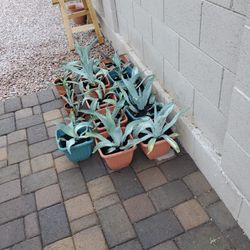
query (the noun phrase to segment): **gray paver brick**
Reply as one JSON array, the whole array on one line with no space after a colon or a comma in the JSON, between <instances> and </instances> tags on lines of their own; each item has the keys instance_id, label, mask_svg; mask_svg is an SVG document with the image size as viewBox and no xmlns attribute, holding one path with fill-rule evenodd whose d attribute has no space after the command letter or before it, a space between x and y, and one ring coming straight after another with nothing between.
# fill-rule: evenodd
<instances>
[{"instance_id":1,"label":"gray paver brick","mask_svg":"<svg viewBox=\"0 0 250 250\"><path fill-rule=\"evenodd\" d=\"M180 224L177 219L171 211L167 211L160 213L151 217L141 221L135 224L135 228L139 238L144 248L147 249L158 244L162 242L170 239L178 235L183 232L183 230Z\"/></svg>"},{"instance_id":2,"label":"gray paver brick","mask_svg":"<svg viewBox=\"0 0 250 250\"><path fill-rule=\"evenodd\" d=\"M0 148L3 147L5 147L7 144L7 137L5 136L0 136Z\"/></svg>"},{"instance_id":3,"label":"gray paver brick","mask_svg":"<svg viewBox=\"0 0 250 250\"><path fill-rule=\"evenodd\" d=\"M12 144L18 142L23 141L27 139L26 132L26 130L24 129L22 130L18 130L13 132L9 134L8 135L8 144Z\"/></svg>"},{"instance_id":4,"label":"gray paver brick","mask_svg":"<svg viewBox=\"0 0 250 250\"><path fill-rule=\"evenodd\" d=\"M28 160L24 161L20 163L19 164L20 174L22 178L31 174L31 169L30 162L31 161Z\"/></svg>"},{"instance_id":5,"label":"gray paver brick","mask_svg":"<svg viewBox=\"0 0 250 250\"><path fill-rule=\"evenodd\" d=\"M50 168L54 166L54 161L52 156L49 152L49 154L44 154L42 155L31 159L31 167L33 172L37 172Z\"/></svg>"},{"instance_id":6,"label":"gray paver brick","mask_svg":"<svg viewBox=\"0 0 250 250\"><path fill-rule=\"evenodd\" d=\"M21 216L24 216L36 210L35 199L33 194L27 194L29 195L24 195L15 199L8 201L4 203L0 204L0 224L17 218Z\"/></svg>"},{"instance_id":7,"label":"gray paver brick","mask_svg":"<svg viewBox=\"0 0 250 250\"><path fill-rule=\"evenodd\" d=\"M29 155L28 154L28 149L27 142L25 141L21 142L20 142L13 144L9 145L8 150L8 163L11 164L12 164L24 161L24 160L28 159Z\"/></svg>"},{"instance_id":8,"label":"gray paver brick","mask_svg":"<svg viewBox=\"0 0 250 250\"><path fill-rule=\"evenodd\" d=\"M33 158L40 155L52 152L56 150L57 148L57 146L54 138L51 138L51 139L36 143L29 146L30 156L32 158Z\"/></svg>"},{"instance_id":9,"label":"gray paver brick","mask_svg":"<svg viewBox=\"0 0 250 250\"><path fill-rule=\"evenodd\" d=\"M35 106L33 108L33 114L35 115L42 114L41 106L39 105Z\"/></svg>"},{"instance_id":10,"label":"gray paver brick","mask_svg":"<svg viewBox=\"0 0 250 250\"><path fill-rule=\"evenodd\" d=\"M4 114L5 110L4 112L4 104L1 100L0 105L0 115Z\"/></svg>"},{"instance_id":11,"label":"gray paver brick","mask_svg":"<svg viewBox=\"0 0 250 250\"><path fill-rule=\"evenodd\" d=\"M202 206L205 207L206 207L214 203L219 200L219 198L215 191L212 188L211 191L204 193L197 198Z\"/></svg>"},{"instance_id":12,"label":"gray paver brick","mask_svg":"<svg viewBox=\"0 0 250 250\"><path fill-rule=\"evenodd\" d=\"M178 157L161 165L160 167L167 178L170 181L182 178L185 176L197 171L197 167L194 162L189 155L184 155L180 157Z\"/></svg>"},{"instance_id":13,"label":"gray paver brick","mask_svg":"<svg viewBox=\"0 0 250 250\"><path fill-rule=\"evenodd\" d=\"M172 241L169 241L162 243L150 249L151 250L178 250L178 249L174 242Z\"/></svg>"},{"instance_id":14,"label":"gray paver brick","mask_svg":"<svg viewBox=\"0 0 250 250\"><path fill-rule=\"evenodd\" d=\"M8 117L10 118L1 119L0 122L0 135L4 135L12 132L15 131L15 122L14 117Z\"/></svg>"},{"instance_id":15,"label":"gray paver brick","mask_svg":"<svg viewBox=\"0 0 250 250\"><path fill-rule=\"evenodd\" d=\"M236 221L234 219L227 208L225 206L222 201L220 201L212 205L207 208L209 214L212 218L221 231L225 231L232 228L237 225Z\"/></svg>"},{"instance_id":16,"label":"gray paver brick","mask_svg":"<svg viewBox=\"0 0 250 250\"><path fill-rule=\"evenodd\" d=\"M96 210L100 210L104 208L120 202L120 200L117 194L112 194L95 201L94 202L94 206Z\"/></svg>"},{"instance_id":17,"label":"gray paver brick","mask_svg":"<svg viewBox=\"0 0 250 250\"><path fill-rule=\"evenodd\" d=\"M7 160L1 160L0 163L0 168L6 167L8 164L7 165Z\"/></svg>"},{"instance_id":18,"label":"gray paver brick","mask_svg":"<svg viewBox=\"0 0 250 250\"><path fill-rule=\"evenodd\" d=\"M36 211L35 213L32 213L26 216L25 216L24 220L25 224L25 233L27 238L33 238L35 236L39 235L40 233L38 218Z\"/></svg>"},{"instance_id":19,"label":"gray paver brick","mask_svg":"<svg viewBox=\"0 0 250 250\"><path fill-rule=\"evenodd\" d=\"M184 250L198 250L202 249L207 250L227 250L231 249L229 244L225 239L218 229L215 225L210 223L211 224L206 224L202 226L189 231L182 235L176 238L176 242L179 249ZM212 240L215 243L211 243Z\"/></svg>"},{"instance_id":20,"label":"gray paver brick","mask_svg":"<svg viewBox=\"0 0 250 250\"><path fill-rule=\"evenodd\" d=\"M87 191L85 182L82 176L81 171L77 168L75 168L70 170L61 172L58 176L60 185L64 199L65 200L76 196L86 192Z\"/></svg>"},{"instance_id":21,"label":"gray paver brick","mask_svg":"<svg viewBox=\"0 0 250 250\"><path fill-rule=\"evenodd\" d=\"M111 175L111 177L113 181L117 191L120 197L124 200L144 192L144 191L138 179L135 174L131 168L127 168L117 172L113 172Z\"/></svg>"},{"instance_id":22,"label":"gray paver brick","mask_svg":"<svg viewBox=\"0 0 250 250\"><path fill-rule=\"evenodd\" d=\"M33 115L31 116L17 120L16 123L17 129L22 129L30 127L36 125L43 123L43 119L42 115Z\"/></svg>"},{"instance_id":23,"label":"gray paver brick","mask_svg":"<svg viewBox=\"0 0 250 250\"><path fill-rule=\"evenodd\" d=\"M94 154L91 158L86 161L79 162L80 167L82 172L84 176L86 181L88 182L94 179L102 176L107 174L107 172L103 163L99 155L98 154Z\"/></svg>"},{"instance_id":24,"label":"gray paver brick","mask_svg":"<svg viewBox=\"0 0 250 250\"><path fill-rule=\"evenodd\" d=\"M4 168L0 168L0 184L2 184L6 182L14 180L18 178L19 178L19 172L18 165L16 164L14 165L12 165Z\"/></svg>"},{"instance_id":25,"label":"gray paver brick","mask_svg":"<svg viewBox=\"0 0 250 250\"><path fill-rule=\"evenodd\" d=\"M40 237L34 237L34 238L26 240L16 245L11 249L13 250L42 250L42 247Z\"/></svg>"},{"instance_id":26,"label":"gray paver brick","mask_svg":"<svg viewBox=\"0 0 250 250\"><path fill-rule=\"evenodd\" d=\"M102 227L108 243L110 247L113 247L135 237L135 233L126 213L120 203L115 205L111 206L103 209L98 212L100 221L101 221Z\"/></svg>"},{"instance_id":27,"label":"gray paver brick","mask_svg":"<svg viewBox=\"0 0 250 250\"><path fill-rule=\"evenodd\" d=\"M21 109L21 102L19 97L14 97L16 98L11 98L6 100L5 103L5 111L6 113L16 111L20 109Z\"/></svg>"},{"instance_id":28,"label":"gray paver brick","mask_svg":"<svg viewBox=\"0 0 250 250\"><path fill-rule=\"evenodd\" d=\"M117 246L111 249L114 250L143 250L138 240L133 240L128 242L127 242L121 245Z\"/></svg>"},{"instance_id":29,"label":"gray paver brick","mask_svg":"<svg viewBox=\"0 0 250 250\"><path fill-rule=\"evenodd\" d=\"M22 96L21 98L24 109L25 108L34 106L38 104L38 99L36 94L34 92L34 94Z\"/></svg>"},{"instance_id":30,"label":"gray paver brick","mask_svg":"<svg viewBox=\"0 0 250 250\"><path fill-rule=\"evenodd\" d=\"M26 109L22 109L15 112L15 116L16 120L28 117L32 115L33 113L31 108L24 108Z\"/></svg>"},{"instance_id":31,"label":"gray paver brick","mask_svg":"<svg viewBox=\"0 0 250 250\"><path fill-rule=\"evenodd\" d=\"M20 180L15 180L8 182L1 185L0 186L0 203L1 203L14 198L20 195L21 193L21 191Z\"/></svg>"},{"instance_id":32,"label":"gray paver brick","mask_svg":"<svg viewBox=\"0 0 250 250\"><path fill-rule=\"evenodd\" d=\"M53 90L49 88L49 89L44 90L37 93L37 98L38 96L39 103L42 103L40 104L44 103L54 100L55 98L54 93L53 95Z\"/></svg>"},{"instance_id":33,"label":"gray paver brick","mask_svg":"<svg viewBox=\"0 0 250 250\"><path fill-rule=\"evenodd\" d=\"M22 187L23 193L27 193L32 192L47 186L50 185L55 184L57 181L57 177L56 173L54 169L49 169L24 177L22 180Z\"/></svg>"},{"instance_id":34,"label":"gray paver brick","mask_svg":"<svg viewBox=\"0 0 250 250\"><path fill-rule=\"evenodd\" d=\"M192 193L188 190L184 183L180 181L176 181L164 185L149 192L149 195L151 199L156 207L158 211L161 211L172 207L191 198L192 197Z\"/></svg>"},{"instance_id":35,"label":"gray paver brick","mask_svg":"<svg viewBox=\"0 0 250 250\"><path fill-rule=\"evenodd\" d=\"M56 109L58 109L62 107L63 107L63 101L60 99L56 99L58 100L54 100L50 102L42 104L41 107L43 113Z\"/></svg>"},{"instance_id":36,"label":"gray paver brick","mask_svg":"<svg viewBox=\"0 0 250 250\"><path fill-rule=\"evenodd\" d=\"M39 214L39 218L41 229L41 233L42 237L43 245L47 245L70 235L70 232L68 223L65 210L63 204L59 204L54 206L53 206L40 211Z\"/></svg>"},{"instance_id":37,"label":"gray paver brick","mask_svg":"<svg viewBox=\"0 0 250 250\"><path fill-rule=\"evenodd\" d=\"M17 243L25 239L24 228L23 219L19 219L17 220L16 220L0 226L0 249L2 249L8 247Z\"/></svg>"},{"instance_id":38,"label":"gray paver brick","mask_svg":"<svg viewBox=\"0 0 250 250\"><path fill-rule=\"evenodd\" d=\"M42 141L48 139L46 128L44 124L41 124L27 128L28 140L29 144L31 144Z\"/></svg>"}]
</instances>

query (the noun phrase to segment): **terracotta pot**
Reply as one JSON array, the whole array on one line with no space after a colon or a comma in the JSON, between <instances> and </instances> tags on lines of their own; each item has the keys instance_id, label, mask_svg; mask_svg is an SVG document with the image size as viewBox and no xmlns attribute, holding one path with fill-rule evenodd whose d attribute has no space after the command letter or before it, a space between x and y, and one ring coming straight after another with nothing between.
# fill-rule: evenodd
<instances>
[{"instance_id":1,"label":"terracotta pot","mask_svg":"<svg viewBox=\"0 0 250 250\"><path fill-rule=\"evenodd\" d=\"M74 95L74 101L77 101L77 97L76 94ZM67 102L64 100L64 98L61 99L63 100L64 104L66 104ZM67 98L65 95L65 94L63 96L65 96ZM62 96L62 95L61 96Z\"/></svg>"},{"instance_id":2,"label":"terracotta pot","mask_svg":"<svg viewBox=\"0 0 250 250\"><path fill-rule=\"evenodd\" d=\"M65 95L65 90L64 86L60 85L56 85L56 88L60 96L61 94L61 96Z\"/></svg>"},{"instance_id":3,"label":"terracotta pot","mask_svg":"<svg viewBox=\"0 0 250 250\"><path fill-rule=\"evenodd\" d=\"M134 147L127 150L114 153L108 155L104 155L101 149L98 150L100 155L106 163L110 169L114 170L118 170L129 166L132 161L134 153L135 149L136 151L136 146L134 146ZM106 138L109 136L107 132L104 132L100 134L102 135ZM98 141L96 138L96 143L97 145ZM132 139L133 138L130 134L130 138ZM125 129L126 128L123 128L123 132Z\"/></svg>"},{"instance_id":4,"label":"terracotta pot","mask_svg":"<svg viewBox=\"0 0 250 250\"><path fill-rule=\"evenodd\" d=\"M65 102L64 107L65 112L69 115L72 110L73 112L73 109L67 106L70 106L66 103Z\"/></svg>"},{"instance_id":5,"label":"terracotta pot","mask_svg":"<svg viewBox=\"0 0 250 250\"><path fill-rule=\"evenodd\" d=\"M84 7L82 3L73 3L68 5L68 9L71 14L76 13L76 12L84 10ZM81 17L77 17L73 18L74 23L78 25L81 25L86 24L86 16L79 16Z\"/></svg>"},{"instance_id":6,"label":"terracotta pot","mask_svg":"<svg viewBox=\"0 0 250 250\"><path fill-rule=\"evenodd\" d=\"M148 144L142 143L144 142L140 143L140 146L147 157L148 159L152 160L162 156L169 152L170 148L170 144L166 141L162 139L162 140L156 142L154 146L154 148L149 154L148 151Z\"/></svg>"},{"instance_id":7,"label":"terracotta pot","mask_svg":"<svg viewBox=\"0 0 250 250\"><path fill-rule=\"evenodd\" d=\"M123 119L121 121L121 127L125 127L128 121L128 119L126 115L124 113ZM104 127L97 127L97 131L100 133L107 131L106 130L106 128ZM97 124L94 120L94 124L96 127ZM99 111L100 113L104 111L102 110ZM101 114L107 114L105 113L107 112L103 113ZM105 110L106 112L106 109Z\"/></svg>"},{"instance_id":8,"label":"terracotta pot","mask_svg":"<svg viewBox=\"0 0 250 250\"><path fill-rule=\"evenodd\" d=\"M109 71L110 71L114 69L114 66L111 61L107 59L103 59L100 64L100 67L105 69ZM123 54L119 56L123 64L125 64L129 62L129 58L128 58L127 54Z\"/></svg>"}]
</instances>

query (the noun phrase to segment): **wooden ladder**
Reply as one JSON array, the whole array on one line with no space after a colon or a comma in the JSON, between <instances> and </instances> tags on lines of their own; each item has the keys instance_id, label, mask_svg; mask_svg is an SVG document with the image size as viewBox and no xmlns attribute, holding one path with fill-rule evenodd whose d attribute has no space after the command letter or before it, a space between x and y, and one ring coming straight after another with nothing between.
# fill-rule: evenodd
<instances>
[{"instance_id":1,"label":"wooden ladder","mask_svg":"<svg viewBox=\"0 0 250 250\"><path fill-rule=\"evenodd\" d=\"M52 0L53 5L54 4L59 4L60 6L61 14L63 18L64 25L65 31L68 41L68 45L70 50L74 50L74 41L73 34L75 33L82 32L86 32L90 30L95 30L99 42L101 45L104 41L103 35L102 35L97 17L95 10L92 5L91 0L81 0L83 4L84 8L84 10L69 14L68 11L65 1L70 1L68 0ZM75 17L80 17L82 16L87 16L88 22L87 24L82 25L74 27L71 27L70 23L70 19L77 18Z\"/></svg>"}]
</instances>

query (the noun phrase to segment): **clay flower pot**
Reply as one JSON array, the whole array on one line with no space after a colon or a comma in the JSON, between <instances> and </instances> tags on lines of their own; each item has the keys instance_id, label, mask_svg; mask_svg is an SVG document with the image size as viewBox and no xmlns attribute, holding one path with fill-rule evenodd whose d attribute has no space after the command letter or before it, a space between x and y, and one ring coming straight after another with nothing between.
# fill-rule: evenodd
<instances>
[{"instance_id":1,"label":"clay flower pot","mask_svg":"<svg viewBox=\"0 0 250 250\"><path fill-rule=\"evenodd\" d=\"M107 155L103 154L103 153L102 149L99 149L98 151L101 157L106 163L109 168L113 170L119 170L123 168L128 167L132 161L134 153L135 149L136 151L136 146L133 147L127 150L121 151L116 153L112 153ZM110 135L106 132L100 133L106 138L110 137L108 136ZM98 141L96 138L96 143L97 145ZM130 134L130 138L132 139L133 138ZM125 129L126 128L123 128L123 132Z\"/></svg>"},{"instance_id":2,"label":"clay flower pot","mask_svg":"<svg viewBox=\"0 0 250 250\"><path fill-rule=\"evenodd\" d=\"M84 7L82 3L73 3L68 5L68 9L71 14L76 13L76 12L84 10ZM78 25L81 25L86 24L86 16L79 16L81 17L77 17L73 18L74 23Z\"/></svg>"},{"instance_id":3,"label":"clay flower pot","mask_svg":"<svg viewBox=\"0 0 250 250\"><path fill-rule=\"evenodd\" d=\"M100 67L109 71L113 70L114 68L114 66L111 61L107 59L103 59L100 64ZM123 54L119 56L121 61L122 61L123 64L125 64L129 62L129 58L128 58L127 54Z\"/></svg>"},{"instance_id":4,"label":"clay flower pot","mask_svg":"<svg viewBox=\"0 0 250 250\"><path fill-rule=\"evenodd\" d=\"M144 153L147 157L148 159L152 160L162 156L169 152L170 148L170 144L166 141L162 139L162 140L157 141L154 146L153 150L149 153L148 148L148 144L143 143L140 143L140 147L141 147Z\"/></svg>"}]
</instances>

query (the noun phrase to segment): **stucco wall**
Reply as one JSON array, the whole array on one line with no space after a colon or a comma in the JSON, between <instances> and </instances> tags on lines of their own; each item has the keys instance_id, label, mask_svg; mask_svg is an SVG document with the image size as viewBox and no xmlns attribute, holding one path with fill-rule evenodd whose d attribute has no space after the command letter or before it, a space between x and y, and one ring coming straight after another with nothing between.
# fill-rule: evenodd
<instances>
[{"instance_id":1,"label":"stucco wall","mask_svg":"<svg viewBox=\"0 0 250 250\"><path fill-rule=\"evenodd\" d=\"M190 113L178 123L178 129L182 133L181 140L185 148L190 154L204 174L248 235L250 237L250 116L250 0L177 0L94 0L101 18L104 32L112 40L115 47L133 53L127 45L131 47L146 66L156 74L160 84L158 88L160 96L164 96L166 91L174 100L179 107L190 107Z\"/></svg>"}]
</instances>

